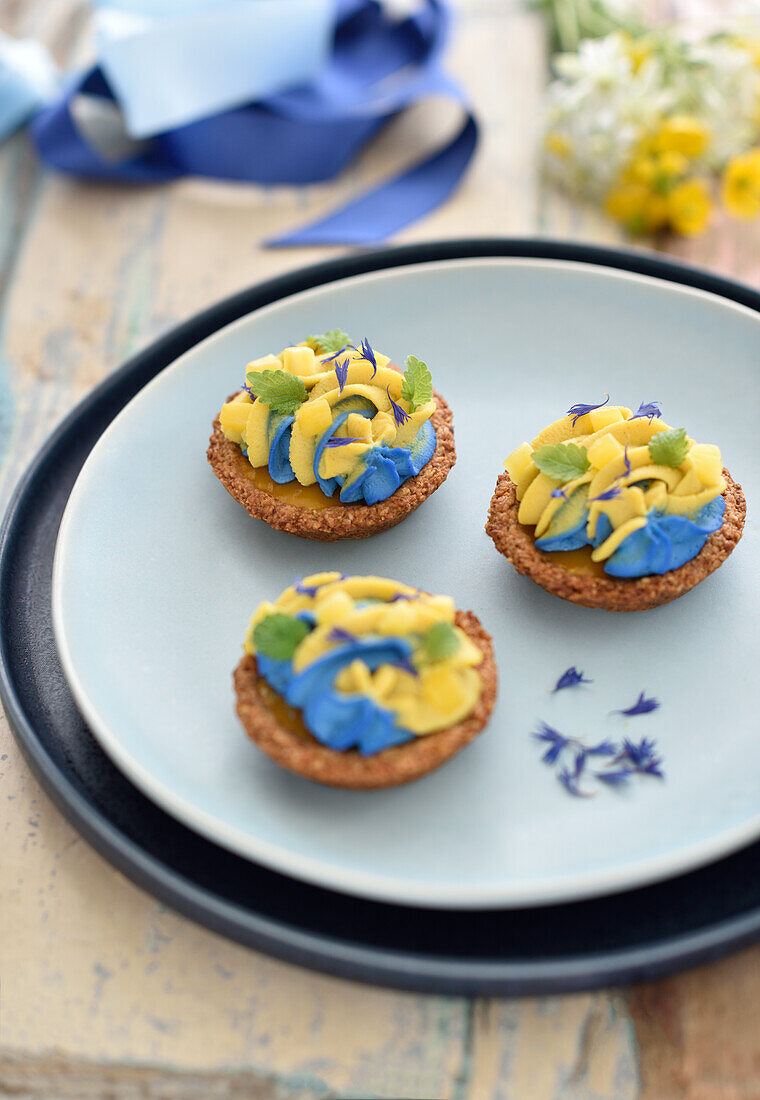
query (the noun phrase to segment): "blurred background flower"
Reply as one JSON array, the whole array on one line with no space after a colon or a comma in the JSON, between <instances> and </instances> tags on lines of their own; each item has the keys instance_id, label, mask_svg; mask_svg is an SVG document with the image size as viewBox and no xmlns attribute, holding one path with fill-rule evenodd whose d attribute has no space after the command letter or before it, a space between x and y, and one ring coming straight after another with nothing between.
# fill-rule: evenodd
<instances>
[{"instance_id":1,"label":"blurred background flower","mask_svg":"<svg viewBox=\"0 0 760 1100\"><path fill-rule=\"evenodd\" d=\"M542 120L544 173L551 181L573 195L599 204L631 234L651 234L667 230L686 236L697 236L705 230L718 203L733 217L752 218L760 213L760 20L734 19L718 32L695 38L681 25L645 27L629 11L583 0L552 0L544 6L551 19L556 42L572 47L555 55L552 66L555 77L547 89Z\"/></svg>"}]
</instances>

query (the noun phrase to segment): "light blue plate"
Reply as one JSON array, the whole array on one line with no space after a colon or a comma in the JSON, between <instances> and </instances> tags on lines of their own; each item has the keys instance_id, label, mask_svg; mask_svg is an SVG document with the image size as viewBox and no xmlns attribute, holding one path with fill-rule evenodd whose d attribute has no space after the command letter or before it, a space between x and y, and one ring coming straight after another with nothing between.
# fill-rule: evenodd
<instances>
[{"instance_id":1,"label":"light blue plate","mask_svg":"<svg viewBox=\"0 0 760 1100\"><path fill-rule=\"evenodd\" d=\"M759 492L760 316L717 297L644 277L566 262L495 259L435 263L356 277L288 298L237 321L194 348L139 393L99 440L76 483L61 527L53 575L56 638L74 695L99 742L134 783L177 818L222 845L286 873L342 891L396 902L471 907L559 902L643 884L702 864L760 836L760 600L758 542L751 511ZM500 699L486 732L440 771L408 787L364 794L320 787L280 770L247 740L234 712L231 678L251 611L304 573L331 569L392 576L455 597L458 607L474 609L494 637L500 673ZM745 489L751 514L743 540L725 566L682 599L654 611L624 615L581 609L553 597L515 573L482 530L504 456L577 401L598 402L608 390L617 404L660 400L666 420L722 448L725 463ZM323 545L292 538L249 518L214 478L204 459L211 421L250 359L336 325L372 342L399 362L410 352L426 360L454 412L459 461L445 485L402 525L372 539ZM539 720L588 739L653 736L664 757L665 781L645 777L585 800L568 796L531 735ZM631 704L643 689L663 702L659 712L626 720L608 713ZM557 678L571 664L584 670L594 686L549 694Z\"/></svg>"}]
</instances>

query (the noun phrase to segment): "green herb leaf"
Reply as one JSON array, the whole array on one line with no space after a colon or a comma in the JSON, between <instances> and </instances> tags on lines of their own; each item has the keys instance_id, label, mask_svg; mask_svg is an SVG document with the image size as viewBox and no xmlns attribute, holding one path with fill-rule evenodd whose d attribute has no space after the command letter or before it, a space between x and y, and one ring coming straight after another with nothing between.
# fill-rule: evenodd
<instances>
[{"instance_id":1,"label":"green herb leaf","mask_svg":"<svg viewBox=\"0 0 760 1100\"><path fill-rule=\"evenodd\" d=\"M309 632L309 626L301 620L283 613L273 613L259 622L253 630L253 642L258 652L275 660L290 660L300 643Z\"/></svg>"},{"instance_id":2,"label":"green herb leaf","mask_svg":"<svg viewBox=\"0 0 760 1100\"><path fill-rule=\"evenodd\" d=\"M679 467L684 461L688 452L688 444L684 427L658 432L650 441L648 447L649 453L653 463L673 467Z\"/></svg>"},{"instance_id":3,"label":"green herb leaf","mask_svg":"<svg viewBox=\"0 0 760 1100\"><path fill-rule=\"evenodd\" d=\"M406 359L406 365L407 369L404 374L401 394L401 398L408 402L412 411L432 400L432 380L430 372L426 364L410 354Z\"/></svg>"},{"instance_id":4,"label":"green herb leaf","mask_svg":"<svg viewBox=\"0 0 760 1100\"><path fill-rule=\"evenodd\" d=\"M586 472L590 466L586 448L573 443L564 444L560 443L541 446L531 455L534 463L541 472L554 479L564 482L577 478Z\"/></svg>"},{"instance_id":5,"label":"green herb leaf","mask_svg":"<svg viewBox=\"0 0 760 1100\"><path fill-rule=\"evenodd\" d=\"M343 349L346 345L350 344L350 338L348 334L338 329L333 329L321 335L313 336L309 336L306 342L319 354L334 354Z\"/></svg>"},{"instance_id":6,"label":"green herb leaf","mask_svg":"<svg viewBox=\"0 0 760 1100\"><path fill-rule=\"evenodd\" d=\"M432 661L441 660L453 654L459 647L460 643L455 630L451 625L445 622L439 622L430 628L424 638L424 647L426 656Z\"/></svg>"},{"instance_id":7,"label":"green herb leaf","mask_svg":"<svg viewBox=\"0 0 760 1100\"><path fill-rule=\"evenodd\" d=\"M252 393L270 407L273 412L289 415L294 413L307 397L305 384L301 379L283 370L265 370L261 371L251 371L246 375L249 388Z\"/></svg>"}]
</instances>

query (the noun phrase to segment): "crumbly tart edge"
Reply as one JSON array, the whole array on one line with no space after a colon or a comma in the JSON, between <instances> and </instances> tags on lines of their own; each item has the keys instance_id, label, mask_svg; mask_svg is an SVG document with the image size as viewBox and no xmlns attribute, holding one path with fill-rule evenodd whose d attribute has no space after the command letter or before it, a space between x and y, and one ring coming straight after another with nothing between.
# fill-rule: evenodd
<instances>
[{"instance_id":1,"label":"crumbly tart edge","mask_svg":"<svg viewBox=\"0 0 760 1100\"><path fill-rule=\"evenodd\" d=\"M215 420L206 456L214 473L234 499L244 507L252 517L262 520L274 529L312 540L333 541L368 537L395 526L424 502L446 479L456 460L452 412L443 397L434 391L437 408L430 419L438 437L434 454L419 474L407 481L387 499L372 505L360 504L338 504L322 509L304 509L276 498L256 487L246 473L252 468L238 446L225 438L218 416Z\"/></svg>"},{"instance_id":2,"label":"crumbly tart edge","mask_svg":"<svg viewBox=\"0 0 760 1100\"><path fill-rule=\"evenodd\" d=\"M363 756L355 750L341 752L328 748L314 739L307 740L282 725L267 706L259 690L260 679L255 656L244 655L234 672L237 713L248 735L261 750L282 767L313 781L335 787L366 790L385 788L409 783L436 769L452 757L477 736L486 725L495 704L497 688L497 671L494 657L492 639L472 612L456 611L455 624L466 632L483 654L483 661L478 669L482 682L481 694L473 711L459 723L447 729L418 737L406 744L390 748L370 756Z\"/></svg>"},{"instance_id":3,"label":"crumbly tart edge","mask_svg":"<svg viewBox=\"0 0 760 1100\"><path fill-rule=\"evenodd\" d=\"M498 550L509 560L516 570L552 594L581 606L621 612L647 610L667 603L685 594L717 569L729 556L741 538L746 515L746 501L740 485L733 481L728 471L724 468L726 507L722 527L710 535L699 554L681 567L664 574L631 579L585 576L572 574L556 563L547 559L546 554L536 548L532 537L518 522L518 504L515 486L506 472L499 476L490 506L486 529Z\"/></svg>"}]
</instances>

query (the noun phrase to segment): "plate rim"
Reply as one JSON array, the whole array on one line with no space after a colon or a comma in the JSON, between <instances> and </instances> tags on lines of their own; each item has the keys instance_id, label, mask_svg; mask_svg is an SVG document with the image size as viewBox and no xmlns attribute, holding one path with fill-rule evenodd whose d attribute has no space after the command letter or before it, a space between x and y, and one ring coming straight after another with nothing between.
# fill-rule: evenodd
<instances>
[{"instance_id":1,"label":"plate rim","mask_svg":"<svg viewBox=\"0 0 760 1100\"><path fill-rule=\"evenodd\" d=\"M699 930L676 934L646 945L584 955L581 963L553 959L544 965L536 961L470 960L453 963L443 957L423 957L417 952L390 953L375 946L359 946L314 932L293 938L285 925L231 905L203 888L199 888L115 828L106 815L84 797L44 747L25 714L12 677L5 631L0 634L0 693L11 726L24 753L48 794L93 846L132 879L190 917L237 940L295 962L339 975L429 992L539 993L587 989L614 982L641 980L706 961L752 941L760 935L760 906L714 921ZM0 533L0 599L7 600L15 537L19 536L26 491L50 454L64 443L73 426L106 396L117 402L127 380L138 389L156 372L149 364L161 357L168 364L208 334L244 313L301 289L366 271L469 256L517 256L568 260L632 271L713 293L760 313L760 294L749 286L677 261L666 260L646 252L527 238L475 238L404 246L346 257L307 267L236 293L190 318L137 354L104 380L63 419L26 469L9 501Z\"/></svg>"},{"instance_id":2,"label":"plate rim","mask_svg":"<svg viewBox=\"0 0 760 1100\"><path fill-rule=\"evenodd\" d=\"M484 881L463 886L455 882L428 883L364 869L347 867L319 856L302 854L280 843L263 839L192 801L144 763L102 715L72 653L66 622L62 574L72 553L67 536L77 513L77 492L86 491L99 459L123 419L157 387L182 371L187 359L258 316L328 289L332 286L392 279L406 268L396 267L350 275L279 297L215 330L161 370L131 398L106 427L89 452L73 486L60 523L53 562L52 613L56 645L70 691L94 738L127 778L162 809L208 840L270 869L336 891L389 904L418 905L436 909L495 909L564 904L633 889L682 874L734 852L760 838L760 810L751 818L695 842L631 862L585 871L564 879L555 875L512 883ZM588 270L590 265L557 258L494 256L424 261L413 266L428 272L481 263L494 266L524 264L535 269ZM718 308L730 308L760 324L758 312L704 290L667 284L669 292L707 299ZM647 275L598 264L593 267L594 274L649 286L664 282Z\"/></svg>"}]
</instances>

